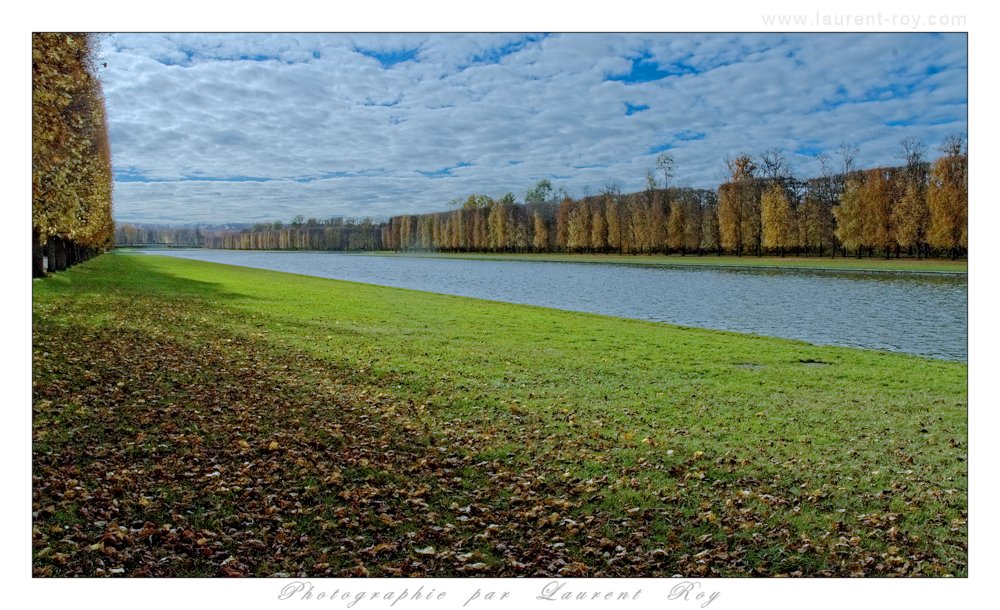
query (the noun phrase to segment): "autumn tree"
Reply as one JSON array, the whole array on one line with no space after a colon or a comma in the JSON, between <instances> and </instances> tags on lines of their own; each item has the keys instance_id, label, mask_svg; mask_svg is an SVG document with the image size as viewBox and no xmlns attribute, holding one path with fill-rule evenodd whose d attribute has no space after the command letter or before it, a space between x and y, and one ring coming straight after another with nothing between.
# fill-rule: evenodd
<instances>
[{"instance_id":1,"label":"autumn tree","mask_svg":"<svg viewBox=\"0 0 1000 610\"><path fill-rule=\"evenodd\" d=\"M856 249L859 257L864 246L865 224L863 200L863 183L860 177L851 177L847 182L840 199L840 204L833 209L834 216L836 223L836 236L846 249Z\"/></svg>"},{"instance_id":2,"label":"autumn tree","mask_svg":"<svg viewBox=\"0 0 1000 610\"><path fill-rule=\"evenodd\" d=\"M549 250L549 234L546 221L542 215L537 211L532 214L533 222L533 235L532 246L536 252L543 252Z\"/></svg>"},{"instance_id":3,"label":"autumn tree","mask_svg":"<svg viewBox=\"0 0 1000 610\"><path fill-rule=\"evenodd\" d=\"M620 194L613 189L606 189L602 195L600 200L604 210L604 214L607 225L607 242L609 250L621 253L622 234L623 234L621 217Z\"/></svg>"},{"instance_id":4,"label":"autumn tree","mask_svg":"<svg viewBox=\"0 0 1000 610\"><path fill-rule=\"evenodd\" d=\"M783 257L786 249L793 245L792 229L793 225L793 213L787 192L780 184L774 183L765 190L761 200L763 232L763 247L778 251Z\"/></svg>"},{"instance_id":5,"label":"autumn tree","mask_svg":"<svg viewBox=\"0 0 1000 610\"><path fill-rule=\"evenodd\" d=\"M591 224L590 209L588 205L582 202L577 202L573 206L568 218L567 237L567 246L570 251L579 252L589 250L591 233Z\"/></svg>"},{"instance_id":6,"label":"autumn tree","mask_svg":"<svg viewBox=\"0 0 1000 610\"><path fill-rule=\"evenodd\" d=\"M701 205L702 217L702 232L700 245L700 249L707 252L715 251L721 256L722 250L720 239L720 227L718 213L718 198L716 194L708 192L704 198Z\"/></svg>"},{"instance_id":7,"label":"autumn tree","mask_svg":"<svg viewBox=\"0 0 1000 610\"><path fill-rule=\"evenodd\" d=\"M880 248L887 259L896 242L894 229L892 224L894 203L896 198L895 186L896 182L894 172L888 168L876 168L865 171L862 185L861 198L862 208L861 213L865 219L863 229L863 242L871 248Z\"/></svg>"},{"instance_id":8,"label":"autumn tree","mask_svg":"<svg viewBox=\"0 0 1000 610\"><path fill-rule=\"evenodd\" d=\"M562 251L566 250L569 238L569 227L570 215L574 207L574 203L572 199L568 198L564 198L559 205L555 218L555 248Z\"/></svg>"},{"instance_id":9,"label":"autumn tree","mask_svg":"<svg viewBox=\"0 0 1000 610\"><path fill-rule=\"evenodd\" d=\"M680 251L683 255L685 252L684 230L686 215L686 211L684 205L684 201L679 197L673 197L670 202L669 213L667 223L667 244L670 249L674 251Z\"/></svg>"},{"instance_id":10,"label":"autumn tree","mask_svg":"<svg viewBox=\"0 0 1000 610\"><path fill-rule=\"evenodd\" d=\"M590 248L595 251L604 253L607 249L607 233L608 233L603 206L596 202L589 207L591 207L591 225Z\"/></svg>"},{"instance_id":11,"label":"autumn tree","mask_svg":"<svg viewBox=\"0 0 1000 610\"><path fill-rule=\"evenodd\" d=\"M968 247L968 154L953 154L957 152L961 153L961 146L955 148L955 141L946 143L946 155L935 161L931 167L927 192L929 215L928 239L930 246L947 251L951 257L955 258Z\"/></svg>"},{"instance_id":12,"label":"autumn tree","mask_svg":"<svg viewBox=\"0 0 1000 610\"><path fill-rule=\"evenodd\" d=\"M813 251L821 255L828 246L832 254L834 245L834 220L831 206L827 204L822 196L811 192L806 194L802 202L798 207L795 215L797 231L796 242L808 252Z\"/></svg>"},{"instance_id":13,"label":"autumn tree","mask_svg":"<svg viewBox=\"0 0 1000 610\"><path fill-rule=\"evenodd\" d=\"M703 216L701 208L701 201L698 195L690 189L685 189L683 203L684 214L683 231L683 252L698 252L700 255L702 232Z\"/></svg>"},{"instance_id":14,"label":"autumn tree","mask_svg":"<svg viewBox=\"0 0 1000 610\"><path fill-rule=\"evenodd\" d=\"M755 179L756 164L750 155L742 154L734 158L726 160L726 166L730 174L730 181L719 187L719 210L720 242L723 248L741 256L748 244L752 246L756 239L756 231L759 226L759 202L755 202ZM756 220L752 217L757 216Z\"/></svg>"},{"instance_id":15,"label":"autumn tree","mask_svg":"<svg viewBox=\"0 0 1000 610\"><path fill-rule=\"evenodd\" d=\"M48 270L62 269L111 247L113 242L111 158L102 88L96 73L95 40L92 35L67 33L34 33L32 37L32 272L35 277L43 275L43 249L48 250Z\"/></svg>"}]
</instances>

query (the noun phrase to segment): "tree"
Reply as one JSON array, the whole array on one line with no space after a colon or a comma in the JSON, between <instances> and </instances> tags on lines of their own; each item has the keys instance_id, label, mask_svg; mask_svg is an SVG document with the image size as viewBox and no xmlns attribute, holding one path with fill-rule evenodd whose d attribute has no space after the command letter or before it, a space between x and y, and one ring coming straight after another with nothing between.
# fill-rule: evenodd
<instances>
[{"instance_id":1,"label":"tree","mask_svg":"<svg viewBox=\"0 0 1000 610\"><path fill-rule=\"evenodd\" d=\"M718 205L717 209L719 232L719 244L721 249L741 254L743 241L742 232L742 207L740 203L740 191L738 183L728 182L719 186Z\"/></svg>"},{"instance_id":2,"label":"tree","mask_svg":"<svg viewBox=\"0 0 1000 610\"><path fill-rule=\"evenodd\" d=\"M726 167L730 174L730 178L732 182L739 182L753 179L757 168L756 164L751 156L745 153L744 152L732 159L727 158L725 161Z\"/></svg>"},{"instance_id":3,"label":"tree","mask_svg":"<svg viewBox=\"0 0 1000 610\"><path fill-rule=\"evenodd\" d=\"M718 212L718 205L717 196L711 193L706 193L701 205L702 217L702 235L700 248L706 252L715 251L720 255L722 251L720 240L720 234Z\"/></svg>"},{"instance_id":4,"label":"tree","mask_svg":"<svg viewBox=\"0 0 1000 610\"><path fill-rule=\"evenodd\" d=\"M786 190L781 185L774 183L763 193L762 200L763 246L768 249L777 250L783 257L787 248L792 245L792 235L791 230L793 223L793 217L792 210Z\"/></svg>"},{"instance_id":5,"label":"tree","mask_svg":"<svg viewBox=\"0 0 1000 610\"><path fill-rule=\"evenodd\" d=\"M896 243L892 222L895 197L894 186L896 182L894 172L887 168L875 168L864 172L864 180L862 184L861 195L862 214L864 218L863 233L863 242L871 248L881 248L886 258L890 257L890 252Z\"/></svg>"},{"instance_id":6,"label":"tree","mask_svg":"<svg viewBox=\"0 0 1000 610\"><path fill-rule=\"evenodd\" d=\"M620 207L617 200L612 194L606 193L600 198L604 209L604 214L607 225L607 244L610 251L621 253L621 239L622 233L620 213Z\"/></svg>"},{"instance_id":7,"label":"tree","mask_svg":"<svg viewBox=\"0 0 1000 610\"><path fill-rule=\"evenodd\" d=\"M621 188L616 181L608 181L603 188L601 196L603 200L606 220L608 228L608 242L609 250L624 253L623 244L626 229L624 225L626 221L623 217L623 210Z\"/></svg>"},{"instance_id":8,"label":"tree","mask_svg":"<svg viewBox=\"0 0 1000 610\"><path fill-rule=\"evenodd\" d=\"M966 145L964 136L960 134L952 134L946 137L939 149L946 157L958 157L966 154Z\"/></svg>"},{"instance_id":9,"label":"tree","mask_svg":"<svg viewBox=\"0 0 1000 610\"><path fill-rule=\"evenodd\" d=\"M832 209L824 200L822 194L808 193L797 211L798 231L798 243L808 251L815 250L820 256L828 245L833 250L834 236L834 223Z\"/></svg>"},{"instance_id":10,"label":"tree","mask_svg":"<svg viewBox=\"0 0 1000 610\"><path fill-rule=\"evenodd\" d=\"M926 241L930 215L926 190L926 171L922 163L918 167L908 168L903 175L903 183L897 190L902 193L892 212L892 223L896 245L908 249L915 248L918 259L923 252Z\"/></svg>"},{"instance_id":11,"label":"tree","mask_svg":"<svg viewBox=\"0 0 1000 610\"><path fill-rule=\"evenodd\" d=\"M555 221L555 241L556 249L564 251L567 248L569 239L569 225L570 215L574 206L574 202L569 198L564 198L557 209Z\"/></svg>"},{"instance_id":12,"label":"tree","mask_svg":"<svg viewBox=\"0 0 1000 610\"><path fill-rule=\"evenodd\" d=\"M549 250L549 236L547 226L545 220L539 212L533 212L533 235L532 246L536 252L543 252Z\"/></svg>"},{"instance_id":13,"label":"tree","mask_svg":"<svg viewBox=\"0 0 1000 610\"><path fill-rule=\"evenodd\" d=\"M923 141L912 137L901 139L899 154L905 165L904 169L899 175L899 183L895 188L897 200L893 206L891 222L896 246L909 249L915 248L919 258L924 247L929 216L926 192L927 168L924 158L927 146Z\"/></svg>"},{"instance_id":14,"label":"tree","mask_svg":"<svg viewBox=\"0 0 1000 610\"><path fill-rule=\"evenodd\" d=\"M770 149L760 155L760 162L758 166L763 177L773 180L778 180L788 178L791 173L784 156L780 149Z\"/></svg>"},{"instance_id":15,"label":"tree","mask_svg":"<svg viewBox=\"0 0 1000 610\"><path fill-rule=\"evenodd\" d=\"M685 224L686 213L683 200L677 196L671 199L667 224L667 244L670 249L674 251L680 251L683 255L685 252L684 228Z\"/></svg>"},{"instance_id":16,"label":"tree","mask_svg":"<svg viewBox=\"0 0 1000 610\"><path fill-rule=\"evenodd\" d=\"M492 251L502 251L508 247L508 241L505 205L498 203L494 203L490 208L488 219L489 246Z\"/></svg>"},{"instance_id":17,"label":"tree","mask_svg":"<svg viewBox=\"0 0 1000 610\"><path fill-rule=\"evenodd\" d=\"M546 179L539 179L533 188L526 192L524 199L526 204L533 204L544 203L550 200L553 193L553 186L550 180Z\"/></svg>"},{"instance_id":18,"label":"tree","mask_svg":"<svg viewBox=\"0 0 1000 610\"><path fill-rule=\"evenodd\" d=\"M730 174L730 182L721 185L719 191L719 213L720 241L724 249L733 251L740 255L748 249L754 249L759 253L761 243L760 226L760 209L759 192L755 178L756 164L750 155L743 153L732 159L726 159L726 166Z\"/></svg>"},{"instance_id":19,"label":"tree","mask_svg":"<svg viewBox=\"0 0 1000 610\"><path fill-rule=\"evenodd\" d=\"M906 137L900 141L899 153L898 154L902 159L907 167L912 167L920 165L926 152L926 144L920 139L913 137Z\"/></svg>"},{"instance_id":20,"label":"tree","mask_svg":"<svg viewBox=\"0 0 1000 610\"><path fill-rule=\"evenodd\" d=\"M837 239L834 233L835 223L832 209L839 203L839 198L844 188L844 174L837 174L832 157L826 153L821 153L817 158L821 173L819 178L812 181L802 209L800 210L801 232L801 243L808 249L815 245L821 255L825 244L829 244L832 257L836 255L837 247ZM848 165L853 165L853 152L847 151Z\"/></svg>"},{"instance_id":21,"label":"tree","mask_svg":"<svg viewBox=\"0 0 1000 610\"><path fill-rule=\"evenodd\" d=\"M673 177L675 170L675 162L673 156L664 150L657 158L656 165L657 170L664 176L664 181L663 185L664 189L669 187L670 178Z\"/></svg>"},{"instance_id":22,"label":"tree","mask_svg":"<svg viewBox=\"0 0 1000 610\"><path fill-rule=\"evenodd\" d=\"M42 252L47 249L50 270L62 269L112 247L115 231L112 216L112 189L111 158L103 94L94 59L95 38L88 34L62 33L37 33L32 35L32 265L33 277L43 275Z\"/></svg>"},{"instance_id":23,"label":"tree","mask_svg":"<svg viewBox=\"0 0 1000 610\"><path fill-rule=\"evenodd\" d=\"M664 205L664 197L669 196L669 190L664 190L661 197L654 193L648 215L648 236L650 243L650 249L653 251L667 251L667 211Z\"/></svg>"},{"instance_id":24,"label":"tree","mask_svg":"<svg viewBox=\"0 0 1000 610\"><path fill-rule=\"evenodd\" d=\"M599 203L594 203L591 207L591 225L590 248L595 251L600 252L605 252L607 248L607 225L602 207Z\"/></svg>"},{"instance_id":25,"label":"tree","mask_svg":"<svg viewBox=\"0 0 1000 610\"><path fill-rule=\"evenodd\" d=\"M929 222L928 241L932 247L947 250L952 258L957 257L968 245L968 155L951 155L940 158L932 164L927 192L930 218Z\"/></svg>"},{"instance_id":26,"label":"tree","mask_svg":"<svg viewBox=\"0 0 1000 610\"><path fill-rule=\"evenodd\" d=\"M703 229L703 216L701 208L701 203L696 193L689 189L685 191L684 208L685 213L683 234L684 252L700 252Z\"/></svg>"},{"instance_id":27,"label":"tree","mask_svg":"<svg viewBox=\"0 0 1000 610\"><path fill-rule=\"evenodd\" d=\"M857 157L860 151L859 145L852 143L841 143L838 149L838 154L841 161L841 173L846 178L855 171Z\"/></svg>"},{"instance_id":28,"label":"tree","mask_svg":"<svg viewBox=\"0 0 1000 610\"><path fill-rule=\"evenodd\" d=\"M579 252L588 250L590 245L591 227L590 208L585 202L576 202L573 206L568 219L568 241L567 245L570 250Z\"/></svg>"},{"instance_id":29,"label":"tree","mask_svg":"<svg viewBox=\"0 0 1000 610\"><path fill-rule=\"evenodd\" d=\"M860 178L852 178L848 180L840 199L840 204L833 209L833 213L836 223L836 236L846 249L857 249L859 258L864 244L864 222L862 198L862 183Z\"/></svg>"}]
</instances>

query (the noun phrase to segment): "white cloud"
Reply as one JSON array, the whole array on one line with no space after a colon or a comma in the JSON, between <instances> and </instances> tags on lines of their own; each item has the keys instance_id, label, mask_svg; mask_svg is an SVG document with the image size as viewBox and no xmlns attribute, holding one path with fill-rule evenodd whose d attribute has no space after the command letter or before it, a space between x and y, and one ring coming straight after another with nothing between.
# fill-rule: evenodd
<instances>
[{"instance_id":1,"label":"white cloud","mask_svg":"<svg viewBox=\"0 0 1000 610\"><path fill-rule=\"evenodd\" d=\"M597 191L609 180L618 180L626 189L639 188L653 163L651 148L669 143L678 164L677 183L715 187L724 156L781 147L800 175L815 174L814 150L832 150L843 141L862 144L862 164L891 164L901 136L918 136L935 146L947 133L966 131L966 59L965 35L893 34L788 35L685 34L524 36L520 35L119 34L105 39L102 62L116 172L116 216L122 220L163 222L285 220L292 216L383 215L444 209L448 200L474 192L522 194L537 178L550 177L574 194ZM635 59L646 57L646 66L667 76L645 83L607 79L629 73ZM626 103L649 108L626 117Z\"/></svg>"}]
</instances>

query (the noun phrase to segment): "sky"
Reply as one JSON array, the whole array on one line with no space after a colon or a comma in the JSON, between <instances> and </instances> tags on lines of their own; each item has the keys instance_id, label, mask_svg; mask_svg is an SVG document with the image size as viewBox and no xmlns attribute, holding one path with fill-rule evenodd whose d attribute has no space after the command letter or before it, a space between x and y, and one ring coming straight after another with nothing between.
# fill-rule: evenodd
<instances>
[{"instance_id":1,"label":"sky","mask_svg":"<svg viewBox=\"0 0 1000 610\"><path fill-rule=\"evenodd\" d=\"M899 141L906 136L924 139L932 157L945 135L967 133L967 38L965 34L852 34L109 34L102 39L99 66L107 103L115 179L115 219L126 222L191 223L286 221L299 214L322 219L338 216L384 217L449 209L449 202L476 192L498 197L512 191L519 199L543 177L575 196L599 192L611 181L628 191L642 189L660 151L668 151L677 163L672 185L714 188L725 178L725 158L779 148L797 176L818 175L817 155L847 143L858 144L861 166L898 164Z\"/></svg>"}]
</instances>

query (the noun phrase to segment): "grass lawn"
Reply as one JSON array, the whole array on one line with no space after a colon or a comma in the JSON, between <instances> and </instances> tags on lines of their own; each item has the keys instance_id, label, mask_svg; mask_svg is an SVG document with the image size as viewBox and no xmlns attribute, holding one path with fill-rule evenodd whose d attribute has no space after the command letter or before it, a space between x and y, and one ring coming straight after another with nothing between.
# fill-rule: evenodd
<instances>
[{"instance_id":1,"label":"grass lawn","mask_svg":"<svg viewBox=\"0 0 1000 610\"><path fill-rule=\"evenodd\" d=\"M382 256L433 257L496 260L521 260L559 262L677 266L740 267L759 267L801 269L880 271L919 273L968 273L968 260L920 259L898 259L842 257L774 257L697 255L641 255L530 253L523 254L505 253L444 253L414 252L398 253L387 251L371 253Z\"/></svg>"},{"instance_id":2,"label":"grass lawn","mask_svg":"<svg viewBox=\"0 0 1000 610\"><path fill-rule=\"evenodd\" d=\"M33 546L35 575L111 575L520 576L967 575L967 368L965 364L493 302L155 256L113 253L33 284Z\"/></svg>"}]
</instances>

